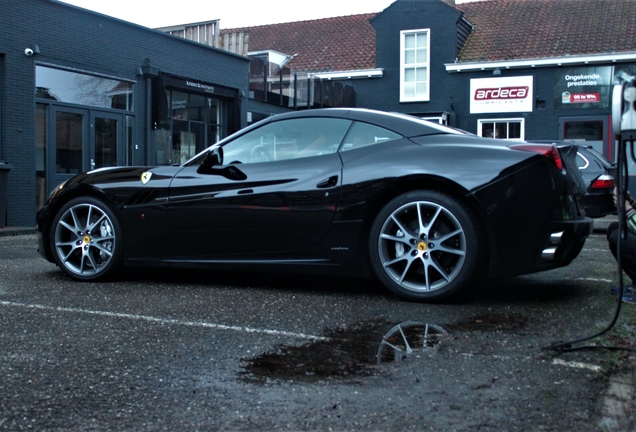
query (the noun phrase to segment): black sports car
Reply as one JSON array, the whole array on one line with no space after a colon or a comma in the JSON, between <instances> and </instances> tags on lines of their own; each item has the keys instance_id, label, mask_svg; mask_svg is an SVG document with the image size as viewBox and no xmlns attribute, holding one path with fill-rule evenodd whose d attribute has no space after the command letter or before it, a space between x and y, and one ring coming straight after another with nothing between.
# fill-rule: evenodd
<instances>
[{"instance_id":1,"label":"black sports car","mask_svg":"<svg viewBox=\"0 0 636 432\"><path fill-rule=\"evenodd\" d=\"M478 276L498 277L523 274L567 265L578 255L593 224L580 209L578 198L585 188L575 163L576 147L510 142L482 138L409 116L357 109L324 109L283 114L263 120L232 135L179 166L109 168L82 173L56 188L37 216L40 253L77 281L90 281L114 275L121 265L307 272L378 278L385 286L403 298L420 301L440 300L457 292Z\"/></svg>"}]
</instances>

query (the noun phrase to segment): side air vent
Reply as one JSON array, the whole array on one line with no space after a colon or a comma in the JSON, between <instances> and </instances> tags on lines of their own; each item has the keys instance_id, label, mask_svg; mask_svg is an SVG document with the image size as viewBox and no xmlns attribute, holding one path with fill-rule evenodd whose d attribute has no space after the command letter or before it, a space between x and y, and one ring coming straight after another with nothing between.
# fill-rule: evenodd
<instances>
[{"instance_id":1,"label":"side air vent","mask_svg":"<svg viewBox=\"0 0 636 432\"><path fill-rule=\"evenodd\" d=\"M146 204L147 203L155 200L157 195L156 191L146 190L135 194L130 198L127 204L130 206Z\"/></svg>"}]
</instances>

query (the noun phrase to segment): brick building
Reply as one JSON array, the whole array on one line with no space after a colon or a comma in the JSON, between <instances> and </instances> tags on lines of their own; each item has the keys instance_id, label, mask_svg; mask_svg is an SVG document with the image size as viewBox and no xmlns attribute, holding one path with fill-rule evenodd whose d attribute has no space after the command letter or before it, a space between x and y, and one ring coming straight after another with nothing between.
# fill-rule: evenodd
<instances>
[{"instance_id":1,"label":"brick building","mask_svg":"<svg viewBox=\"0 0 636 432\"><path fill-rule=\"evenodd\" d=\"M245 116L241 109L241 100L248 90L248 58L53 0L3 0L0 4L0 92L0 158L12 166L7 178L6 203L6 226L33 226L36 209L56 185L78 172L107 166L176 163L244 126Z\"/></svg>"}]
</instances>

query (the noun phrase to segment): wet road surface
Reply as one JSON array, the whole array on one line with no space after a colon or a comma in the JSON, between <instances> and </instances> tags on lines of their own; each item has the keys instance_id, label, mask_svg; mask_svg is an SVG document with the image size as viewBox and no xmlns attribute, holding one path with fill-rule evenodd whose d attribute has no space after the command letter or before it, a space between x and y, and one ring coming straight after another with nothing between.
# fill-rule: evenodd
<instances>
[{"instance_id":1,"label":"wet road surface","mask_svg":"<svg viewBox=\"0 0 636 432\"><path fill-rule=\"evenodd\" d=\"M566 268L474 286L463 300L447 304L409 304L366 280L301 276L153 270L132 270L118 281L107 283L76 283L36 255L34 236L0 237L0 430L176 430L459 430L560 430L599 431L600 398L607 385L608 372L619 362L620 354L606 350L586 350L559 354L544 348L552 343L593 334L610 324L616 303L609 293L618 280L616 267L602 234L593 234L578 259ZM592 343L617 344L632 322L633 305L626 305L615 330Z\"/></svg>"}]
</instances>

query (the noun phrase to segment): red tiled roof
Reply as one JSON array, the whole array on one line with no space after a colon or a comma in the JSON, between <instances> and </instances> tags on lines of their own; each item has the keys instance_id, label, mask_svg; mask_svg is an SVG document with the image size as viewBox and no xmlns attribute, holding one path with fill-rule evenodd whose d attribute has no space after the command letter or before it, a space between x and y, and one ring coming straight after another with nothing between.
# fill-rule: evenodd
<instances>
[{"instance_id":1,"label":"red tiled roof","mask_svg":"<svg viewBox=\"0 0 636 432\"><path fill-rule=\"evenodd\" d=\"M455 6L474 27L458 57L458 62L475 62L532 59L636 51L636 0L486 0L459 4ZM298 54L289 63L290 67L298 71L314 72L355 70L375 68L375 30L369 21L376 13L363 14L294 22L222 30L221 34L245 32L249 34L249 52L273 50L290 55Z\"/></svg>"},{"instance_id":2,"label":"red tiled roof","mask_svg":"<svg viewBox=\"0 0 636 432\"><path fill-rule=\"evenodd\" d=\"M636 51L636 0L489 0L485 1L459 4L455 7L464 12L464 17L475 27L459 55L459 62L491 61L529 59Z\"/></svg>"},{"instance_id":3,"label":"red tiled roof","mask_svg":"<svg viewBox=\"0 0 636 432\"><path fill-rule=\"evenodd\" d=\"M274 50L289 55L299 54L287 64L293 69L299 71L316 72L370 69L375 67L375 30L369 21L376 13L361 14L321 19L222 30L221 35L229 33L249 33L249 51Z\"/></svg>"}]
</instances>

